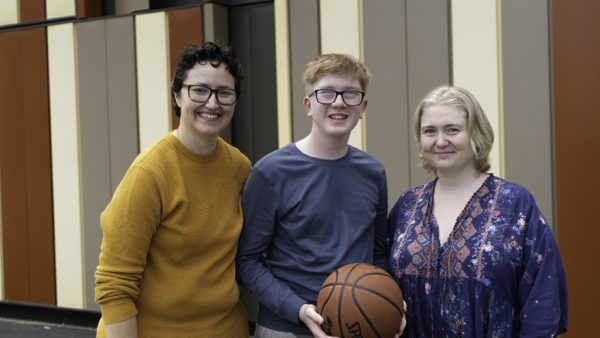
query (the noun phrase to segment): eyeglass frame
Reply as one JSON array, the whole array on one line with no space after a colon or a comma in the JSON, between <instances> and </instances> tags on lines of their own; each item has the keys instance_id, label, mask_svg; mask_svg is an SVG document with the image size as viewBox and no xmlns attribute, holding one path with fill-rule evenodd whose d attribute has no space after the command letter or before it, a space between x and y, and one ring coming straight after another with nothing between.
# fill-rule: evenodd
<instances>
[{"instance_id":1,"label":"eyeglass frame","mask_svg":"<svg viewBox=\"0 0 600 338\"><path fill-rule=\"evenodd\" d=\"M344 103L345 104L349 106L358 106L362 104L364 100L366 93L362 91L356 90L350 90L338 91L333 89L321 88L322 89L317 89L312 92L309 96L314 96L318 103L322 104L327 105L333 104L337 99L338 96L341 96ZM355 104L351 104L347 103L345 99L343 94L349 92L353 92L360 93L361 95L361 99L359 103ZM319 91L324 91L335 92L336 94L332 102L328 103L324 103L319 100L318 97L318 92L321 92Z\"/></svg>"},{"instance_id":2,"label":"eyeglass frame","mask_svg":"<svg viewBox=\"0 0 600 338\"><path fill-rule=\"evenodd\" d=\"M191 101L198 103L205 103L209 101L213 94L214 93L215 93L215 97L218 104L224 106L231 106L235 104L237 102L238 98L237 92L233 89L229 88L223 88L213 89L207 86L196 84L188 84L182 83L181 87L187 87L188 97ZM190 88L194 86L197 87L201 87L209 90L210 92L206 100L202 101L197 101L191 98L190 92ZM222 103L219 98L218 93L218 92L222 90L229 90L234 92L235 98L234 102L232 103Z\"/></svg>"}]
</instances>

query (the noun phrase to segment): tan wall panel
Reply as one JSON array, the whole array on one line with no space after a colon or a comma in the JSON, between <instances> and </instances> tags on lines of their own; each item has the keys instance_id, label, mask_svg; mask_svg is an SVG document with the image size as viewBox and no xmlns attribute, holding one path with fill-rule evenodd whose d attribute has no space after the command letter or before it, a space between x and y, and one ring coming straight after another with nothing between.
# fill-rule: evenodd
<instances>
[{"instance_id":1,"label":"tan wall panel","mask_svg":"<svg viewBox=\"0 0 600 338\"><path fill-rule=\"evenodd\" d=\"M66 307L79 308L84 308L84 292L82 242L82 197L81 186L82 182L80 158L80 129L78 124L79 114L77 103L78 93L77 88L75 31L73 24L68 23L48 27L48 55L49 73L52 153L52 166L54 193L54 207L56 274L57 305Z\"/></svg>"},{"instance_id":2,"label":"tan wall panel","mask_svg":"<svg viewBox=\"0 0 600 338\"><path fill-rule=\"evenodd\" d=\"M137 72L139 137L140 150L144 149L171 130L171 118L172 110L170 104L170 91L169 80L170 76L167 23L167 18L165 12L155 12L151 13L136 15L135 19L136 45L136 62Z\"/></svg>"},{"instance_id":3,"label":"tan wall panel","mask_svg":"<svg viewBox=\"0 0 600 338\"><path fill-rule=\"evenodd\" d=\"M277 99L277 117L278 139L278 146L281 147L290 142L292 138L291 114L291 108L292 104L290 94L290 35L290 18L291 14L288 0L276 1L274 5L275 23L275 41L276 63Z\"/></svg>"},{"instance_id":4,"label":"tan wall panel","mask_svg":"<svg viewBox=\"0 0 600 338\"><path fill-rule=\"evenodd\" d=\"M15 24L19 22L19 0L5 0L0 2L0 26L4 25L8 25Z\"/></svg>"},{"instance_id":5,"label":"tan wall panel","mask_svg":"<svg viewBox=\"0 0 600 338\"><path fill-rule=\"evenodd\" d=\"M362 46L362 0L319 0L320 38L321 44L320 48L322 53L344 53L349 54L361 59L363 55ZM349 143L360 149L366 149L364 134L364 122L362 119L353 130L350 136Z\"/></svg>"},{"instance_id":6,"label":"tan wall panel","mask_svg":"<svg viewBox=\"0 0 600 338\"><path fill-rule=\"evenodd\" d=\"M463 0L455 0L451 2L452 48L452 56L453 84L463 87L473 93L483 108L494 130L495 136L494 144L490 153L491 172L504 178L502 113L501 58L500 59L501 47L499 24L500 14L497 1Z\"/></svg>"},{"instance_id":7,"label":"tan wall panel","mask_svg":"<svg viewBox=\"0 0 600 338\"><path fill-rule=\"evenodd\" d=\"M600 144L598 137L598 126L600 126L600 111L597 104L600 54L600 23L597 19L600 8L600 2L593 0L554 1L552 3L552 16L555 123L557 215L558 239L567 275L569 292L569 331L565 337L593 337L597 329L596 307L600 300L600 274L596 268L598 254L597 249L600 232L599 223L595 216L598 208L600 185L598 177L600 170L600 159L597 155Z\"/></svg>"},{"instance_id":8,"label":"tan wall panel","mask_svg":"<svg viewBox=\"0 0 600 338\"><path fill-rule=\"evenodd\" d=\"M77 13L76 12L76 4L77 0L46 0L46 18L50 19L66 17L75 17Z\"/></svg>"}]
</instances>

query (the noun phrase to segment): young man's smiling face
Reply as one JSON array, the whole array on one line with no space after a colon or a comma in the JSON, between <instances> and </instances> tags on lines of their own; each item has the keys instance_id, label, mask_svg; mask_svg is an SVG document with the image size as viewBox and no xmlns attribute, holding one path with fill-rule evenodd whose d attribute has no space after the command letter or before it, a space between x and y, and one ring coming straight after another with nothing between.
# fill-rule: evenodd
<instances>
[{"instance_id":1,"label":"young man's smiling face","mask_svg":"<svg viewBox=\"0 0 600 338\"><path fill-rule=\"evenodd\" d=\"M327 104L319 102L317 96L313 91L313 94L304 98L304 107L308 115L312 120L312 130L320 135L332 137L345 137L349 136L352 130L363 116L367 105L367 101L363 99L361 103L357 105L350 105L344 102L343 94L334 94L336 100L331 103ZM363 92L359 80L348 75L334 74L326 74L314 83L313 90L333 90L339 92L349 91L356 92Z\"/></svg>"}]
</instances>

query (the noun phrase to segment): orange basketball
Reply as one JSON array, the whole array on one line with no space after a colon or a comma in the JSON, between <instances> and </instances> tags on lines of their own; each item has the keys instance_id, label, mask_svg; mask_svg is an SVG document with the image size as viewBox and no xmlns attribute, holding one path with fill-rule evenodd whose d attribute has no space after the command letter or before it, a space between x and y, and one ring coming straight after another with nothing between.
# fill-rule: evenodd
<instances>
[{"instance_id":1,"label":"orange basketball","mask_svg":"<svg viewBox=\"0 0 600 338\"><path fill-rule=\"evenodd\" d=\"M344 338L351 337L361 337L365 338L376 337L388 338L393 337L400 327L403 315L403 296L400 288L394 279L384 270L373 265L365 263L353 263L341 267L329 275L322 285L318 295L316 310L324 317L323 329L327 334Z\"/></svg>"}]
</instances>

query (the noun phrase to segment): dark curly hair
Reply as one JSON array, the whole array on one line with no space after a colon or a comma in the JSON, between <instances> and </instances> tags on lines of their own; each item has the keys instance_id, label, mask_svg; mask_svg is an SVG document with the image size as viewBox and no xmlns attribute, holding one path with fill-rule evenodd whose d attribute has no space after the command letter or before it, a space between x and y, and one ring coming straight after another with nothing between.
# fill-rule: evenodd
<instances>
[{"instance_id":1,"label":"dark curly hair","mask_svg":"<svg viewBox=\"0 0 600 338\"><path fill-rule=\"evenodd\" d=\"M235 78L235 87L236 97L239 97L241 93L241 82L243 78L243 72L242 67L237 59L236 54L232 47L228 43L223 44L214 42L206 42L201 45L187 45L180 53L177 58L176 68L171 86L172 96L181 90L183 82L187 75L188 70L192 69L197 64L205 64L209 62L214 68L218 67L223 63L227 70ZM179 117L182 111L173 98L172 106L175 113Z\"/></svg>"}]
</instances>

